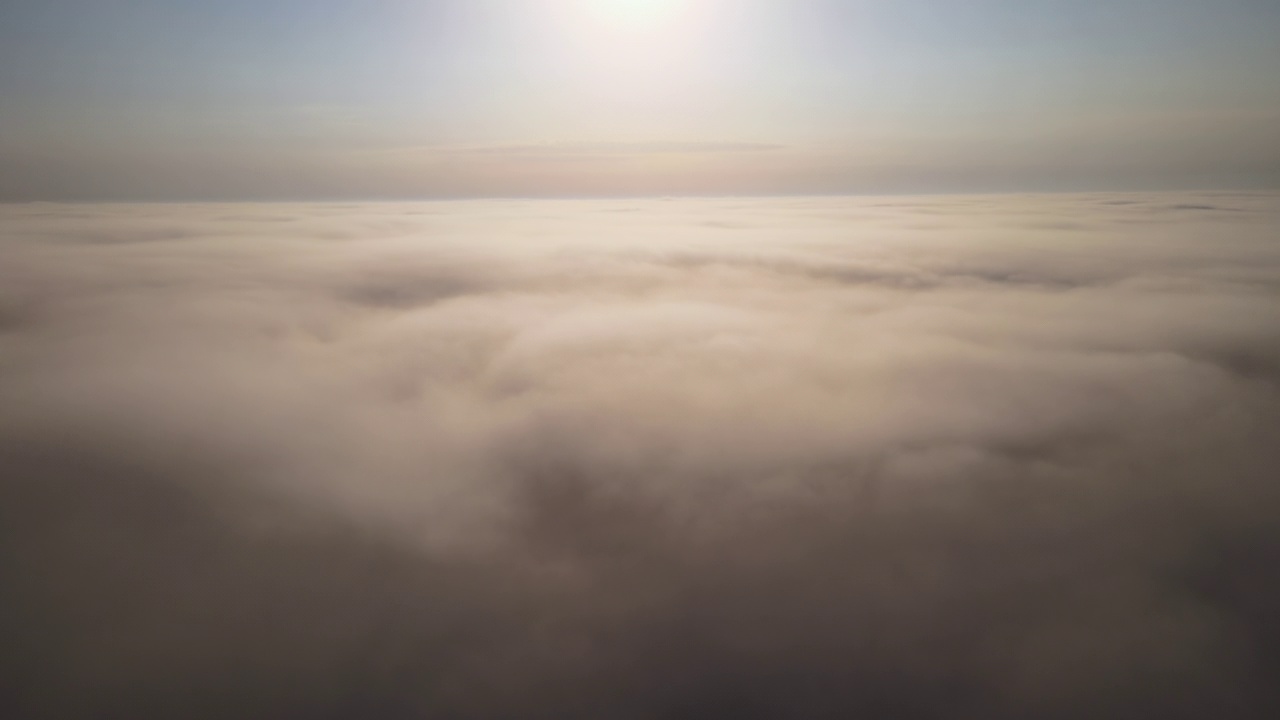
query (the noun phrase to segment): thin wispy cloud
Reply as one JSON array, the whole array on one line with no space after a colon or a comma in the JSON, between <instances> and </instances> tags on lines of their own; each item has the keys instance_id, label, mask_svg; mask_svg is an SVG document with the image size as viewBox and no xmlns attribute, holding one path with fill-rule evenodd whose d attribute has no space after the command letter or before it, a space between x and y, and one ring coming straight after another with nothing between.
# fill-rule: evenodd
<instances>
[{"instance_id":1,"label":"thin wispy cloud","mask_svg":"<svg viewBox=\"0 0 1280 720\"><path fill-rule=\"evenodd\" d=\"M702 141L704 142L569 142L516 145L473 146L448 149L449 151L462 154L533 156L549 155L553 156L608 155L687 154L743 153L764 152L785 149L785 145L763 143Z\"/></svg>"}]
</instances>

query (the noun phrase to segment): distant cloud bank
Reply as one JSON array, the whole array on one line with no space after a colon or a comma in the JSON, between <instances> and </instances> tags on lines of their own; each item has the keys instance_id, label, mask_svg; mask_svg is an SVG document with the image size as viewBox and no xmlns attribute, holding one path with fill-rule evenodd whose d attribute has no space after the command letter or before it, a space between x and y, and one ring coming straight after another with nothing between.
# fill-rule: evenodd
<instances>
[{"instance_id":1,"label":"distant cloud bank","mask_svg":"<svg viewBox=\"0 0 1280 720\"><path fill-rule=\"evenodd\" d=\"M767 718L1267 718L1280 711L1280 442L1280 194L1216 193L610 201L0 206L0 692L0 715L16 718ZM771 147L719 145L653 152L758 152Z\"/></svg>"}]
</instances>

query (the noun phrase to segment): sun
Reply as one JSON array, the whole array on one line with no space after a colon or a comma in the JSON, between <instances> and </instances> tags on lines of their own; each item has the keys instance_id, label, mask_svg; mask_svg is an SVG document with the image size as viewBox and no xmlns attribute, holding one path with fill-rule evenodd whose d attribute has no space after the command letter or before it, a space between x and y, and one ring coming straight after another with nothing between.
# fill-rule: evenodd
<instances>
[{"instance_id":1,"label":"sun","mask_svg":"<svg viewBox=\"0 0 1280 720\"><path fill-rule=\"evenodd\" d=\"M617 102L634 105L642 97L649 98L670 96L686 85L682 80L695 76L714 56L719 0L574 0L560 3L554 16L557 28L557 49L567 61L562 83L579 83L596 98L615 98Z\"/></svg>"},{"instance_id":2,"label":"sun","mask_svg":"<svg viewBox=\"0 0 1280 720\"><path fill-rule=\"evenodd\" d=\"M687 7L687 3L680 0L589 0L589 11L601 23L623 30L646 30L658 28L676 21Z\"/></svg>"}]
</instances>

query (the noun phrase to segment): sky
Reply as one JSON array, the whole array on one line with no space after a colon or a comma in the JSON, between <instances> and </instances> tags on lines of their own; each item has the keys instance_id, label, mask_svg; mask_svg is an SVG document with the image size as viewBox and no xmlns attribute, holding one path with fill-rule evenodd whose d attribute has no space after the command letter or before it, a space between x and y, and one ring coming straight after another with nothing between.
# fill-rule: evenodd
<instances>
[{"instance_id":1,"label":"sky","mask_svg":"<svg viewBox=\"0 0 1280 720\"><path fill-rule=\"evenodd\" d=\"M521 196L740 194L1269 187L1280 182L1280 4L1266 0L494 0L3 0L0 17L0 199L95 200L394 198Z\"/></svg>"}]
</instances>

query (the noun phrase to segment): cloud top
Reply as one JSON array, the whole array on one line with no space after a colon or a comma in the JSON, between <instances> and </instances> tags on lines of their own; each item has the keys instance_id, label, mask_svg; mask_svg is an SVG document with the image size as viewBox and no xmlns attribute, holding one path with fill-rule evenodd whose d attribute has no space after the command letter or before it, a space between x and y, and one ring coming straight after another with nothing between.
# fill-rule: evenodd
<instances>
[{"instance_id":1,"label":"cloud top","mask_svg":"<svg viewBox=\"0 0 1280 720\"><path fill-rule=\"evenodd\" d=\"M0 547L3 565L0 705L13 717L779 717L1267 717L1280 706L1271 678L1280 670L1277 467L1280 412L1280 197L1268 194L1099 195L270 205L11 205L0 209Z\"/></svg>"}]
</instances>

